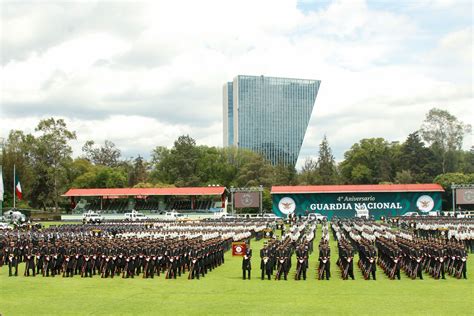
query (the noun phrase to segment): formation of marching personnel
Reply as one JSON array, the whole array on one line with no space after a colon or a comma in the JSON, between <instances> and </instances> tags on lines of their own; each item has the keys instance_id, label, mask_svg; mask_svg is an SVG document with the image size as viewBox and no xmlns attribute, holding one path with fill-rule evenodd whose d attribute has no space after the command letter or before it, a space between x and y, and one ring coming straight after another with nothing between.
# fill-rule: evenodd
<instances>
[{"instance_id":1,"label":"formation of marching personnel","mask_svg":"<svg viewBox=\"0 0 474 316\"><path fill-rule=\"evenodd\" d=\"M433 237L437 238L446 239L452 241L456 241L464 244L466 250L467 250L474 254L474 218L463 218L441 217L418 217L414 218L410 217L408 218L399 217L390 219L391 223L401 228L410 229L414 230L416 236L423 238Z\"/></svg>"},{"instance_id":2,"label":"formation of marching personnel","mask_svg":"<svg viewBox=\"0 0 474 316\"><path fill-rule=\"evenodd\" d=\"M232 241L246 240L267 227L266 221L240 221L236 222L184 223L180 225L165 223L152 223L130 224L117 223L98 225L67 225L40 230L28 231L5 231L0 234L0 265L8 265L9 276L17 276L19 263L25 262L24 276L34 276L40 274L46 277L55 276L72 277L76 275L87 277L98 275L104 278L112 278L117 275L127 279L140 275L144 278L151 278L164 272L166 278L174 279L187 272L189 279L198 279L224 262L224 252L230 248Z\"/></svg>"},{"instance_id":3,"label":"formation of marching personnel","mask_svg":"<svg viewBox=\"0 0 474 316\"><path fill-rule=\"evenodd\" d=\"M339 223L333 223L331 226L334 238L337 242L338 250L338 259L336 263L341 271L341 276L343 280L347 280L349 277L354 280L353 264L354 256L355 251L353 245L347 237L344 231L342 231L342 226L346 226L347 230L350 227L345 223L341 223L343 224Z\"/></svg>"},{"instance_id":4,"label":"formation of marching personnel","mask_svg":"<svg viewBox=\"0 0 474 316\"><path fill-rule=\"evenodd\" d=\"M343 248L347 254L345 258L339 254L339 262L344 265L340 268L342 269L343 279L347 279L349 272L345 275L345 269L349 270L352 267L353 272L352 253L354 248L358 250L359 258L357 264L363 275L364 279L369 280L372 276L372 280L376 280L376 260L377 254L374 242L379 234L381 229L379 225L367 225L363 222L359 221L347 221L340 223L339 221L335 221L332 226L333 231L339 244L338 248ZM346 244L350 243L353 248L349 248ZM343 263L345 259L347 263ZM344 241L340 242L342 238ZM342 225L339 228L338 225Z\"/></svg>"},{"instance_id":5,"label":"formation of marching personnel","mask_svg":"<svg viewBox=\"0 0 474 316\"><path fill-rule=\"evenodd\" d=\"M295 280L306 280L307 272L309 265L309 255L313 250L313 241L315 237L316 223L312 222L295 222L291 228L284 234L280 240L276 239L270 239L260 251L260 260L261 278L263 281L266 277L269 281L275 272L274 280L279 280L283 279L288 281L288 275L292 265L292 256L296 253L296 263Z\"/></svg>"},{"instance_id":6,"label":"formation of marching personnel","mask_svg":"<svg viewBox=\"0 0 474 316\"><path fill-rule=\"evenodd\" d=\"M318 271L318 280L325 280L323 279L329 280L330 276L330 258L331 252L330 254L329 239L329 228L327 222L322 222L322 234L320 242L318 247L319 251L319 263L317 271Z\"/></svg>"},{"instance_id":7,"label":"formation of marching personnel","mask_svg":"<svg viewBox=\"0 0 474 316\"><path fill-rule=\"evenodd\" d=\"M352 261L355 247L360 255L358 265L365 279L376 279L376 266L377 264L390 279L400 279L400 271L403 270L412 279L418 278L423 279L423 271L436 279L444 279L446 272L457 278L467 278L466 273L467 254L465 243L454 239L445 239L440 236L434 237L419 237L412 233L405 231L394 231L386 225L362 220L337 220L333 222L332 227L335 238L338 243L339 254L338 265L343 279L348 279L352 270Z\"/></svg>"},{"instance_id":8,"label":"formation of marching personnel","mask_svg":"<svg viewBox=\"0 0 474 316\"><path fill-rule=\"evenodd\" d=\"M136 223L113 222L94 225L64 225L42 229L34 228L27 230L16 229L0 231L0 266L8 266L9 276L18 276L20 263L24 263L23 276L66 277L74 276L112 278L116 277L129 278L137 277L150 278L164 274L165 279L173 279L185 275L190 279L198 279L224 263L224 254L231 246L233 241L244 241L248 245L251 238L262 238L265 232L275 227L275 221L264 219L236 219L230 220L180 223L155 221ZM452 219L420 219L420 223L413 219L400 219L396 224L396 229L387 224L361 219L334 219L330 224L324 220L321 224L321 236L318 249L317 279L329 280L331 276L331 250L329 246L329 229L331 229L338 248L337 264L343 280L354 279L354 262L356 252L359 258L357 264L364 278L376 280L377 265L389 279L400 279L403 271L411 279L423 279L424 273L435 279L445 279L447 275L457 278L467 278L467 259L471 238L472 221ZM297 220L285 229L281 237L277 238L271 234L260 251L260 279L287 280L295 258L294 280L307 280L307 272L315 238L317 225L314 220ZM252 250L247 248L242 259L243 279L250 279L251 274Z\"/></svg>"}]
</instances>

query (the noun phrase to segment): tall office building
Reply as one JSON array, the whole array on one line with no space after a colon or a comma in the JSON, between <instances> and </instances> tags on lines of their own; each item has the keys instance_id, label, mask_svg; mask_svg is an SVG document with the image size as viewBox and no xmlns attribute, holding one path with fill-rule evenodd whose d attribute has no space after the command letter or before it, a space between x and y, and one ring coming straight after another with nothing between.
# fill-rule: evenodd
<instances>
[{"instance_id":1,"label":"tall office building","mask_svg":"<svg viewBox=\"0 0 474 316\"><path fill-rule=\"evenodd\" d=\"M232 82L227 82L223 88L223 119L224 137L223 141L224 147L231 146L242 148L247 148L262 154L273 164L296 165L298 157L306 131L320 84L319 80L296 79L256 76L238 75Z\"/></svg>"}]
</instances>

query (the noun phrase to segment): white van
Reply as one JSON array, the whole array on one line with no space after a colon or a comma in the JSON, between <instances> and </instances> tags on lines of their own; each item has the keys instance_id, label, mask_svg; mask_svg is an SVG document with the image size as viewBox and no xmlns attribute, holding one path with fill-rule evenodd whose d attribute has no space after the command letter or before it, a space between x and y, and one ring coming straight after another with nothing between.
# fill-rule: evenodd
<instances>
[{"instance_id":1,"label":"white van","mask_svg":"<svg viewBox=\"0 0 474 316\"><path fill-rule=\"evenodd\" d=\"M103 220L104 222L104 217L99 214L92 211L88 211L88 212L83 214L83 223L101 223Z\"/></svg>"},{"instance_id":2,"label":"white van","mask_svg":"<svg viewBox=\"0 0 474 316\"><path fill-rule=\"evenodd\" d=\"M124 220L127 221L133 221L131 222L139 221L143 221L148 220L148 217L145 215L141 213L134 211L130 212L132 213L125 213L124 216Z\"/></svg>"},{"instance_id":3,"label":"white van","mask_svg":"<svg viewBox=\"0 0 474 316\"><path fill-rule=\"evenodd\" d=\"M319 222L323 222L323 221L327 220L327 216L325 216L319 213L310 213L307 215L307 219L310 220L315 220Z\"/></svg>"},{"instance_id":4,"label":"white van","mask_svg":"<svg viewBox=\"0 0 474 316\"><path fill-rule=\"evenodd\" d=\"M170 211L172 212L166 212L164 216L164 219L167 220L172 220L183 219L184 217L184 215L175 211Z\"/></svg>"}]
</instances>

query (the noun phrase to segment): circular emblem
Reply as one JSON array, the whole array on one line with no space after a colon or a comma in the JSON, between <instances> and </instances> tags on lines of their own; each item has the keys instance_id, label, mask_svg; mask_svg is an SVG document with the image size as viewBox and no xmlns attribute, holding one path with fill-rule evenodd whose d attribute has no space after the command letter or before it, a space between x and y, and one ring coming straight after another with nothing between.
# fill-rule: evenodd
<instances>
[{"instance_id":1,"label":"circular emblem","mask_svg":"<svg viewBox=\"0 0 474 316\"><path fill-rule=\"evenodd\" d=\"M423 212L427 212L431 211L434 207L434 201L431 196L427 195L421 195L417 200L416 204L418 209Z\"/></svg>"},{"instance_id":2,"label":"circular emblem","mask_svg":"<svg viewBox=\"0 0 474 316\"><path fill-rule=\"evenodd\" d=\"M296 208L296 204L294 200L292 198L288 197L284 197L279 201L278 208L283 214L287 215L294 212Z\"/></svg>"},{"instance_id":3,"label":"circular emblem","mask_svg":"<svg viewBox=\"0 0 474 316\"><path fill-rule=\"evenodd\" d=\"M242 251L242 247L240 246L236 246L235 251L237 253L241 253Z\"/></svg>"},{"instance_id":4,"label":"circular emblem","mask_svg":"<svg viewBox=\"0 0 474 316\"><path fill-rule=\"evenodd\" d=\"M469 203L472 204L474 204L474 190L465 190L463 196L464 194L464 200Z\"/></svg>"},{"instance_id":5,"label":"circular emblem","mask_svg":"<svg viewBox=\"0 0 474 316\"><path fill-rule=\"evenodd\" d=\"M251 194L247 193L246 193L241 196L241 201L242 205L248 207L252 205L253 203L253 198Z\"/></svg>"}]
</instances>

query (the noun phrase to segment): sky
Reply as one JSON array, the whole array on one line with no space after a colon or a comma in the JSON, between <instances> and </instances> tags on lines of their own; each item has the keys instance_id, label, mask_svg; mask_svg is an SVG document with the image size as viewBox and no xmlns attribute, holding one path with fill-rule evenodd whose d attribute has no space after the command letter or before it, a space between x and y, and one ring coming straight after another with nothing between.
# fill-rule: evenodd
<instances>
[{"instance_id":1,"label":"sky","mask_svg":"<svg viewBox=\"0 0 474 316\"><path fill-rule=\"evenodd\" d=\"M473 94L473 5L470 0L334 1L289 0L189 1L3 1L1 5L0 46L1 50L0 93L0 136L6 137L12 128L32 133L39 120L51 117L64 118L70 130L76 131L78 138L71 143L76 156L80 155L82 146L88 139L100 144L109 139L120 148L124 157L149 156L155 146L171 146L178 136L189 133L201 145L222 146L222 85L239 74L316 79L322 81L299 158L298 167L309 157L316 157L321 140L325 134L338 162L351 145L364 138L377 137L403 142L410 133L418 130L426 114L433 107L445 109L466 123L474 125ZM464 149L473 146L473 135L466 135Z\"/></svg>"}]
</instances>

